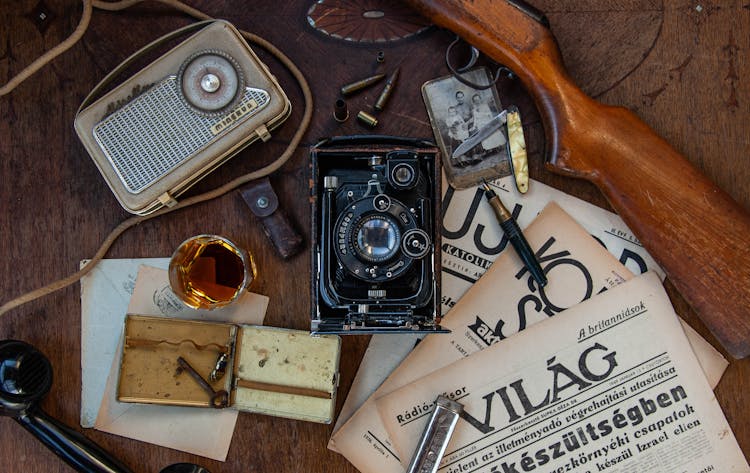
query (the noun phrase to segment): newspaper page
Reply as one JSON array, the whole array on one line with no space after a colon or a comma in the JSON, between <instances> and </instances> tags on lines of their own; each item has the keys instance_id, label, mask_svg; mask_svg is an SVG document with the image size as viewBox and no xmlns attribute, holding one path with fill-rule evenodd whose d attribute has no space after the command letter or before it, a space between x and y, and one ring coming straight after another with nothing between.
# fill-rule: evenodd
<instances>
[{"instance_id":1,"label":"newspaper page","mask_svg":"<svg viewBox=\"0 0 750 473\"><path fill-rule=\"evenodd\" d=\"M471 297L462 298L440 322L453 333L425 337L380 387L332 437L328 447L341 453L363 473L386 472L398 473L404 471L375 410L374 397L385 394L426 374L492 344L526 326L550 317L536 302L550 301L551 316L553 307L557 310L573 305L601 290L629 278L631 273L555 203L549 205L524 232L532 248L540 249L540 262L545 269L557 259L555 267L546 271L549 280L543 298L514 251L503 252L487 272L471 289ZM515 309L521 303L523 315L519 315Z\"/></svg>"},{"instance_id":2,"label":"newspaper page","mask_svg":"<svg viewBox=\"0 0 750 473\"><path fill-rule=\"evenodd\" d=\"M445 205L442 223L443 239L442 303L441 309L444 316L486 269L487 263L496 260L498 249L507 248L507 243L502 243L502 230L494 221L494 215L484 207L479 189L453 190L444 180L443 191ZM617 215L531 179L531 191L521 197L511 178L494 180L493 185L513 211L524 228L548 202L555 201L629 269L637 275L651 269L664 278L664 273ZM412 340L417 335L373 335L333 430L334 435L339 429L408 354L413 346ZM683 324L691 343L701 347L695 353L706 352L700 357L710 384L715 387L727 365L726 359L688 325ZM327 448L337 451L332 441ZM465 269L456 274L456 267ZM472 265L473 260L480 264Z\"/></svg>"},{"instance_id":3,"label":"newspaper page","mask_svg":"<svg viewBox=\"0 0 750 473\"><path fill-rule=\"evenodd\" d=\"M750 472L746 461L688 343L668 297L657 276L650 273L633 279L566 311L566 315L535 326L505 341L439 370L376 401L381 418L403 461L407 464L427 423L436 395L444 394L463 404L465 409L456 427L438 471L445 473L563 471L623 473L647 471L700 473L705 472Z\"/></svg>"},{"instance_id":4,"label":"newspaper page","mask_svg":"<svg viewBox=\"0 0 750 473\"><path fill-rule=\"evenodd\" d=\"M442 262L443 272L441 294L443 313L452 308L470 286L479 279L508 244L486 199L481 187L459 190L450 187L443 177ZM534 180L530 180L529 191L525 194L518 193L512 176L510 176L493 181L490 185L513 215L521 228L525 228L548 203L556 202L579 224L600 243L606 247L619 261L635 274L641 274L648 270L656 272L663 281L665 274L620 217L613 213Z\"/></svg>"},{"instance_id":5,"label":"newspaper page","mask_svg":"<svg viewBox=\"0 0 750 473\"><path fill-rule=\"evenodd\" d=\"M437 369L494 344L529 325L544 320L568 307L572 306L594 294L632 277L631 273L556 204L552 202L524 232L533 248L539 248L540 260L548 275L549 283L543 290L538 289L513 251L504 252L486 273L443 319L442 325L452 330L451 334L442 334L425 337L378 389L330 439L329 448L342 454L363 473L386 472L401 473L403 469L386 433L375 408L374 400ZM707 356L707 372L715 372L717 381L727 362L706 342L699 337L698 349Z\"/></svg>"},{"instance_id":6,"label":"newspaper page","mask_svg":"<svg viewBox=\"0 0 750 473\"><path fill-rule=\"evenodd\" d=\"M375 391L392 371L398 366L424 336L424 334L405 334L393 333L391 334L376 334L372 335L369 343L350 388L343 406L337 417L332 433L334 435ZM336 452L335 444L329 443L328 448Z\"/></svg>"}]
</instances>

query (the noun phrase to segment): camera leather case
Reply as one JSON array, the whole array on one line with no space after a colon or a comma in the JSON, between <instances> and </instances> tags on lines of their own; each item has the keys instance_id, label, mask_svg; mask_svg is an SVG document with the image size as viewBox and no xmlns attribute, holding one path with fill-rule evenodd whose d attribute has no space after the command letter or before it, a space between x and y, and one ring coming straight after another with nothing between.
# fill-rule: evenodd
<instances>
[{"instance_id":1,"label":"camera leather case","mask_svg":"<svg viewBox=\"0 0 750 473\"><path fill-rule=\"evenodd\" d=\"M430 332L446 331L440 327L440 188L441 184L439 151L433 143L411 138L366 135L329 138L311 148L312 253L311 326L313 333L361 333Z\"/></svg>"},{"instance_id":2,"label":"camera leather case","mask_svg":"<svg viewBox=\"0 0 750 473\"><path fill-rule=\"evenodd\" d=\"M253 141L270 139L270 132L287 118L291 110L290 102L275 78L248 45L234 26L224 20L207 22L200 30L90 105L85 102L75 119L76 132L102 175L122 206L131 213L145 215L165 206L175 205L177 196ZM125 61L114 71L119 73L136 58L171 38L171 34L145 47Z\"/></svg>"},{"instance_id":3,"label":"camera leather case","mask_svg":"<svg viewBox=\"0 0 750 473\"><path fill-rule=\"evenodd\" d=\"M312 335L308 332L270 327L187 320L137 315L128 315L125 322L124 339L117 392L118 401L213 408L211 396L177 360L181 357L217 392L226 391L226 407L242 411L329 424L333 419L339 374L340 338L335 335ZM211 375L216 373L223 374L212 381Z\"/></svg>"}]
</instances>

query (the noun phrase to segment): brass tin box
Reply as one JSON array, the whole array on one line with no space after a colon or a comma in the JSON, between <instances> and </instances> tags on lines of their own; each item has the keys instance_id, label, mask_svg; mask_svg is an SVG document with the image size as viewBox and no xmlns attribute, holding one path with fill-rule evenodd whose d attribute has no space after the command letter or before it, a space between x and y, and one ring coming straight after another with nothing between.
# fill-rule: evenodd
<instances>
[{"instance_id":1,"label":"brass tin box","mask_svg":"<svg viewBox=\"0 0 750 473\"><path fill-rule=\"evenodd\" d=\"M217 392L225 391L228 395L227 407L241 411L330 424L334 415L340 348L340 337L333 335L314 336L310 332L270 327L207 322L135 315L126 317L123 350L117 392L118 401L202 407L212 407L212 396L177 360L184 359ZM223 376L212 382L211 375L224 372Z\"/></svg>"}]
</instances>

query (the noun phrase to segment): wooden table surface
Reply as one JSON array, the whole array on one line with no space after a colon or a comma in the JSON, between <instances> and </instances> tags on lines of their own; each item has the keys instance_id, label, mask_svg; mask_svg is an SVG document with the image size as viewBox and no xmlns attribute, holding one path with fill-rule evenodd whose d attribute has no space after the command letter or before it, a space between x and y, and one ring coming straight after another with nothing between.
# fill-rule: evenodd
<instances>
[{"instance_id":1,"label":"wooden table surface","mask_svg":"<svg viewBox=\"0 0 750 473\"><path fill-rule=\"evenodd\" d=\"M750 3L746 0L708 1L664 0L534 0L534 4L548 14L570 72L585 91L603 102L629 107L746 208L750 208L750 60ZM80 260L91 257L109 231L126 217L73 131L74 113L85 95L109 71L140 46L191 20L150 2L119 14L96 11L84 39L11 93L0 98L0 298L2 302L76 271ZM381 43L365 42L385 31L404 36L418 28L406 9L395 2L371 0L343 2L351 11L350 28L337 31L351 40L336 39L312 28L306 17L312 1L190 0L191 4L271 40L290 56L310 80L316 101L312 125L291 161L271 177L284 208L309 243L310 221L307 193L309 173L307 147L320 137L369 132L352 118L342 125L331 118L340 84L400 65L401 77L388 107L380 116L379 133L426 137L432 134L418 88L423 82L448 73L442 57L453 34L433 28L400 40ZM168 256L181 240L198 233L219 233L254 251L261 274L253 290L271 297L266 319L268 325L301 329L309 328L309 250L287 262L279 258L239 197L234 192L214 201L144 223L121 236L107 256L113 258ZM138 472L153 473L170 464L183 461L197 462L213 472L309 472L356 471L343 457L326 449L332 426L241 413L225 464L93 430L80 430ZM0 337L28 341L46 354L54 367L56 381L41 405L50 415L77 427L80 413L80 285L76 284L9 313L0 320ZM3 82L75 29L82 8L78 0L24 0L0 3L0 78ZM287 91L295 109L270 142L251 146L196 186L190 193L211 189L272 159L284 148L301 118L302 98L290 75L264 51L259 51ZM609 208L601 194L589 184L548 173L542 166L543 135L538 116L525 92L514 81L502 80L498 87L503 102L519 104L527 127L532 177L597 205ZM63 472L72 470L9 418L0 419L0 470L11 472ZM750 452L750 410L746 395L750 388L750 360L732 360L715 394L744 453ZM344 337L338 410L344 400L369 339L364 336ZM677 311L714 345L719 346L679 295L666 283ZM350 100L350 112L372 108L378 88ZM386 11L385 17L368 24L361 15L369 9ZM383 65L374 61L379 50L386 54Z\"/></svg>"}]
</instances>

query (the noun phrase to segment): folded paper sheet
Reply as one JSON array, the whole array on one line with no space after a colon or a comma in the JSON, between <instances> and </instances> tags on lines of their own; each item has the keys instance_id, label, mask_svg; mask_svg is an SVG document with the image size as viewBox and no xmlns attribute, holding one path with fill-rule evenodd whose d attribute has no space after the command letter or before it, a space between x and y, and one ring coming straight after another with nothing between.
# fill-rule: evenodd
<instances>
[{"instance_id":1,"label":"folded paper sheet","mask_svg":"<svg viewBox=\"0 0 750 473\"><path fill-rule=\"evenodd\" d=\"M446 393L465 406L438 471L530 471L540 468L545 471L657 471L665 473L691 471L748 472L748 465L724 417L657 275L647 273L569 309L565 315L535 326L485 350L451 364L376 400L385 428L405 466L415 450L436 395Z\"/></svg>"},{"instance_id":2,"label":"folded paper sheet","mask_svg":"<svg viewBox=\"0 0 750 473\"><path fill-rule=\"evenodd\" d=\"M121 354L121 340L111 364L102 401L94 427L99 430L195 454L222 461L226 459L238 413L234 408L221 410L125 403L115 400ZM122 317L119 335L122 331L125 313L149 315L261 325L268 305L268 297L248 292L232 305L211 311L197 311L180 304L169 288L167 272L162 269L146 266L141 266L130 303Z\"/></svg>"},{"instance_id":3,"label":"folded paper sheet","mask_svg":"<svg viewBox=\"0 0 750 473\"><path fill-rule=\"evenodd\" d=\"M101 404L107 380L118 345L128 305L131 298L140 266L145 265L162 268L167 267L170 258L143 258L139 259L103 259L81 281L81 363L82 377L81 416L80 425L85 428L93 428ZM82 266L87 262L83 261Z\"/></svg>"}]
</instances>

